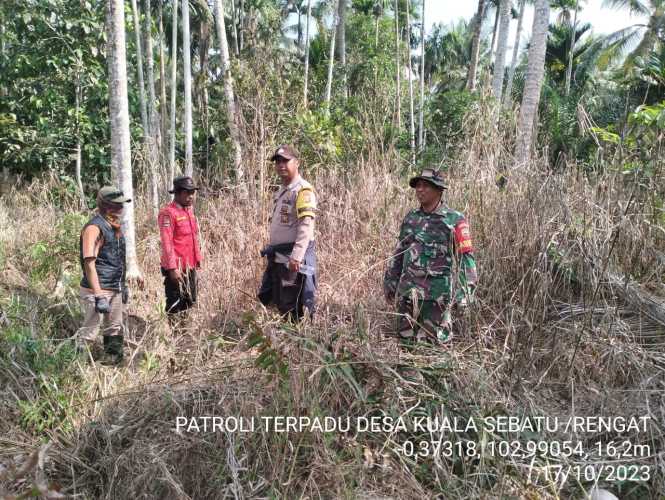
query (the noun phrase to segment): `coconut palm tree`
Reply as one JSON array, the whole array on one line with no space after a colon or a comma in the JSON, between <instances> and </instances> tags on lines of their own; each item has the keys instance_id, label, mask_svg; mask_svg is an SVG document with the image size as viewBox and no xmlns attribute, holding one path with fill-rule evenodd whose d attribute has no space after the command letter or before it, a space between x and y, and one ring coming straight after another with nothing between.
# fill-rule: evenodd
<instances>
[{"instance_id":1,"label":"coconut palm tree","mask_svg":"<svg viewBox=\"0 0 665 500\"><path fill-rule=\"evenodd\" d=\"M285 17L292 13L297 14L297 21L295 25L288 28L295 31L297 35L296 43L299 49L302 49L303 45L302 17L307 8L308 0L284 0L284 4L282 8L282 16Z\"/></svg>"},{"instance_id":2,"label":"coconut palm tree","mask_svg":"<svg viewBox=\"0 0 665 500\"><path fill-rule=\"evenodd\" d=\"M501 102L505 69L505 58L507 50L508 39L510 24L510 15L512 0L500 0L499 10L500 14L500 18L497 50L494 65L494 72L492 82L492 92L497 101Z\"/></svg>"},{"instance_id":3,"label":"coconut palm tree","mask_svg":"<svg viewBox=\"0 0 665 500\"><path fill-rule=\"evenodd\" d=\"M339 21L338 10L338 0L335 0L333 11L334 13L333 20L333 24L331 28L331 37L327 79L324 102L326 113L330 111L330 106L332 89L333 71L336 39L337 29L337 25Z\"/></svg>"},{"instance_id":4,"label":"coconut palm tree","mask_svg":"<svg viewBox=\"0 0 665 500\"><path fill-rule=\"evenodd\" d=\"M473 29L473 34L471 54L471 60L469 67L467 81L467 89L471 91L475 90L476 86L476 79L480 50L480 42L482 27L482 22L485 14L486 6L486 0L478 0L478 6L477 11L472 21Z\"/></svg>"},{"instance_id":5,"label":"coconut palm tree","mask_svg":"<svg viewBox=\"0 0 665 500\"><path fill-rule=\"evenodd\" d=\"M615 59L621 56L629 46L636 46L628 55L624 63L624 68L629 68L633 66L637 57L644 57L661 43L662 39L663 26L665 26L665 0L604 0L603 6L626 11L633 15L647 17L647 23L637 23L609 35L606 40L607 54L608 59Z\"/></svg>"},{"instance_id":6,"label":"coconut palm tree","mask_svg":"<svg viewBox=\"0 0 665 500\"><path fill-rule=\"evenodd\" d=\"M304 80L304 90L303 88L304 99L303 104L306 109L308 105L308 91L309 75L310 31L310 23L312 15L311 10L311 0L307 0L306 34L305 35L305 57Z\"/></svg>"},{"instance_id":7,"label":"coconut palm tree","mask_svg":"<svg viewBox=\"0 0 665 500\"><path fill-rule=\"evenodd\" d=\"M525 12L526 0L519 0L519 9L517 30L513 47L513 51L511 65L509 71L508 81L503 100L504 106L509 106L512 99L512 91L517 64L522 33L524 16Z\"/></svg>"},{"instance_id":8,"label":"coconut palm tree","mask_svg":"<svg viewBox=\"0 0 665 500\"><path fill-rule=\"evenodd\" d=\"M448 25L439 24L434 27L425 45L425 78L431 82L435 82L438 89L444 91L453 89L461 91L466 81L468 89L468 75L466 69L470 64L469 58L470 50L474 42L472 38L474 35L467 22L462 19L455 23Z\"/></svg>"},{"instance_id":9,"label":"coconut palm tree","mask_svg":"<svg viewBox=\"0 0 665 500\"><path fill-rule=\"evenodd\" d=\"M571 37L569 48L567 66L566 78L565 95L568 96L570 92L571 83L572 79L573 59L574 55L574 48L576 40L576 34L578 13L580 8L580 0L573 0L574 6L574 12L572 24Z\"/></svg>"},{"instance_id":10,"label":"coconut palm tree","mask_svg":"<svg viewBox=\"0 0 665 500\"><path fill-rule=\"evenodd\" d=\"M230 59L225 25L223 0L215 0L215 9L218 44L220 49L221 61L221 75L224 81L224 89L226 101L226 107L227 121L228 125L234 152L234 169L236 180L242 186L244 174L242 168L242 152L236 116L236 112L235 99L233 87L233 80L230 67Z\"/></svg>"},{"instance_id":11,"label":"coconut palm tree","mask_svg":"<svg viewBox=\"0 0 665 500\"><path fill-rule=\"evenodd\" d=\"M516 159L519 164L524 164L529 160L533 135L534 122L539 103L543 80L550 10L549 0L536 0L532 33L532 37L528 54L528 63L518 125L516 153Z\"/></svg>"},{"instance_id":12,"label":"coconut palm tree","mask_svg":"<svg viewBox=\"0 0 665 500\"><path fill-rule=\"evenodd\" d=\"M565 91L568 84L568 60L572 61L571 67L576 70L588 57L594 57L598 56L597 41L593 38L586 35L592 30L592 25L588 23L580 24L574 31L571 24L553 23L549 28L545 63L550 80L564 90L564 95L569 95ZM587 70L583 75L571 69L571 75L575 72L578 87L584 84L589 75ZM576 42L571 51L569 44L573 38ZM584 69L590 69L589 65L585 65Z\"/></svg>"},{"instance_id":13,"label":"coconut palm tree","mask_svg":"<svg viewBox=\"0 0 665 500\"><path fill-rule=\"evenodd\" d=\"M494 19L490 49L490 61L494 60L494 55L495 51L500 19L500 0L488 0L490 9L488 9L488 12L493 9L494 11Z\"/></svg>"},{"instance_id":14,"label":"coconut palm tree","mask_svg":"<svg viewBox=\"0 0 665 500\"><path fill-rule=\"evenodd\" d=\"M346 24L347 0L338 0L338 16L336 40L336 54L342 71L343 79L343 92L345 97L347 97L347 93L346 64Z\"/></svg>"}]
</instances>

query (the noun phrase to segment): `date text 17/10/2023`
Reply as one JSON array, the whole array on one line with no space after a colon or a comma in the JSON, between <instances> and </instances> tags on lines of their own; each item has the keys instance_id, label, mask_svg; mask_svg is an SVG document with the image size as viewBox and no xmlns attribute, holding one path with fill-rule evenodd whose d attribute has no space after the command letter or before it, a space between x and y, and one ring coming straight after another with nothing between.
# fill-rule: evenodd
<instances>
[{"instance_id":1,"label":"date text 17/10/2023","mask_svg":"<svg viewBox=\"0 0 665 500\"><path fill-rule=\"evenodd\" d=\"M554 482L562 485L571 478L580 481L649 481L651 477L651 467L643 463L587 463L568 465L548 462L551 459L565 460L569 458L585 461L590 460L625 460L630 458L641 460L651 457L651 449L649 445L639 445L626 441L595 442L586 450L583 442L567 441L485 441L477 442L468 440L450 441L445 440L437 441L414 441L407 440L393 451L413 459L464 457L470 459L486 456L532 460L527 468L530 482L534 483L544 479L549 482ZM538 456L549 459L547 464L537 465L532 459Z\"/></svg>"}]
</instances>

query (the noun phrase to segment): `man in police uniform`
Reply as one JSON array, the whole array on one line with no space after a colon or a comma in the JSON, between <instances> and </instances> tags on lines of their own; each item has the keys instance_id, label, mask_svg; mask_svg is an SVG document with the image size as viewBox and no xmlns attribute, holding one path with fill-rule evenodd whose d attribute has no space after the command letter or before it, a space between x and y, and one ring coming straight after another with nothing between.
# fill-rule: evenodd
<instances>
[{"instance_id":1,"label":"man in police uniform","mask_svg":"<svg viewBox=\"0 0 665 500\"><path fill-rule=\"evenodd\" d=\"M161 271L164 278L164 283L166 299L166 310L171 324L180 313L193 306L197 298L197 269L201 267L202 258L199 239L199 228L197 219L193 211L193 206L196 192L199 188L195 186L191 177L183 176L173 179L173 189L169 191L174 197L173 201L161 209L158 216L161 248Z\"/></svg>"},{"instance_id":2,"label":"man in police uniform","mask_svg":"<svg viewBox=\"0 0 665 500\"><path fill-rule=\"evenodd\" d=\"M446 187L440 172L432 168L427 168L409 182L410 187L415 188L420 207L409 212L402 223L399 240L384 276L384 294L389 303L397 302L397 309L400 314L399 329L400 338L407 343L412 341L445 342L451 339L451 307L466 307L472 297L477 283L476 266L468 223L463 214L448 208L442 202L442 193Z\"/></svg>"},{"instance_id":3,"label":"man in police uniform","mask_svg":"<svg viewBox=\"0 0 665 500\"><path fill-rule=\"evenodd\" d=\"M80 284L80 295L84 316L83 324L76 334L77 350L88 359L90 355L96 359L96 339L101 325L103 338L104 352L101 363L107 365L117 365L123 361L123 310L128 298L126 283L126 250L125 239L121 229L121 217L124 205L131 201L117 187L107 186L99 190L97 197L97 206L98 212L82 229L79 242L80 262L83 274Z\"/></svg>"},{"instance_id":4,"label":"man in police uniform","mask_svg":"<svg viewBox=\"0 0 665 500\"><path fill-rule=\"evenodd\" d=\"M306 308L312 316L315 308L316 276L316 256L314 239L314 226L317 206L316 197L313 187L299 175L300 160L298 151L291 145L281 145L269 159L274 162L276 172L281 181L281 187L274 197L274 205L271 219L269 244L262 250L261 255L266 257L268 261L258 296L260 301L265 305L272 304L276 305L280 313L293 321L299 321L303 316Z\"/></svg>"}]
</instances>

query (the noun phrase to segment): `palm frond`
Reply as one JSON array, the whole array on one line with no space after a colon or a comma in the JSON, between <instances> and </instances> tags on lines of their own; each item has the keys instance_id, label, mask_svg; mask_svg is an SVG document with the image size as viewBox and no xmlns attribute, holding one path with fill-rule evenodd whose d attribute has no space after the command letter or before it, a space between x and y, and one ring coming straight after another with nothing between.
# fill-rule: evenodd
<instances>
[{"instance_id":1,"label":"palm frond","mask_svg":"<svg viewBox=\"0 0 665 500\"><path fill-rule=\"evenodd\" d=\"M604 40L604 48L599 60L599 65L606 68L610 65L615 63L625 57L626 53L634 48L639 42L643 34L644 28L638 25L633 25L606 36Z\"/></svg>"},{"instance_id":2,"label":"palm frond","mask_svg":"<svg viewBox=\"0 0 665 500\"><path fill-rule=\"evenodd\" d=\"M648 5L644 2L640 0L604 0L602 5L605 7L620 10L628 10L631 14L635 15L644 16L648 16L651 14L651 10Z\"/></svg>"}]
</instances>

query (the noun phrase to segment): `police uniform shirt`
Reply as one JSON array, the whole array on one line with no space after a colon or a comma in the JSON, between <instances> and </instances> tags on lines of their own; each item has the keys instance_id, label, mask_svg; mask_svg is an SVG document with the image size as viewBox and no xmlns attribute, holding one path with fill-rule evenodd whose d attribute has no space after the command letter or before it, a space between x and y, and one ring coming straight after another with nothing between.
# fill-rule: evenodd
<instances>
[{"instance_id":1,"label":"police uniform shirt","mask_svg":"<svg viewBox=\"0 0 665 500\"><path fill-rule=\"evenodd\" d=\"M288 186L282 186L274 196L274 205L270 227L270 245L289 243L295 243L291 258L298 261L302 261L309 242L314 240L314 220L316 209L316 197L312 185L298 175Z\"/></svg>"}]
</instances>

